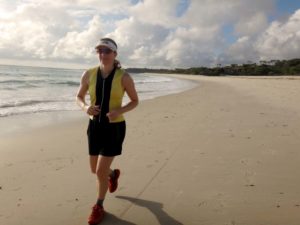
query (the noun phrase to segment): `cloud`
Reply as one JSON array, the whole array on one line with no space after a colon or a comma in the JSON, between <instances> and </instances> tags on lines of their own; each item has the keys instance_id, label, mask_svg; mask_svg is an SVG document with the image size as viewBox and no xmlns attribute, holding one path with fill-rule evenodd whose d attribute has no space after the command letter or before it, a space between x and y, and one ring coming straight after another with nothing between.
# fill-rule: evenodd
<instances>
[{"instance_id":1,"label":"cloud","mask_svg":"<svg viewBox=\"0 0 300 225\"><path fill-rule=\"evenodd\" d=\"M198 66L202 64L211 64L213 60L214 52L215 48L221 45L222 41L219 37L219 26L213 26L209 27L200 27L178 28L174 32L169 34L165 41L165 44L160 53L161 54L165 54L165 59L169 62L169 66L178 67L183 67L187 65L192 66Z\"/></svg>"},{"instance_id":2,"label":"cloud","mask_svg":"<svg viewBox=\"0 0 300 225\"><path fill-rule=\"evenodd\" d=\"M22 57L26 58L30 57L43 59L48 57L55 45L55 41L64 35L65 31L69 29L75 29L77 25L73 22L72 18L65 14L63 10L59 8L42 7L38 4L24 4L17 7L10 17L6 17L5 19L1 19L1 29L0 54L4 54L19 58ZM60 22L64 20L64 23Z\"/></svg>"},{"instance_id":3,"label":"cloud","mask_svg":"<svg viewBox=\"0 0 300 225\"><path fill-rule=\"evenodd\" d=\"M224 53L219 56L219 61L223 63L244 63L248 61L258 62L258 61L262 60L283 59L300 58L300 33L299 29L300 25L300 10L298 10L285 21L274 21L264 30L256 35L252 36L244 36L240 38L234 43L226 49Z\"/></svg>"},{"instance_id":4,"label":"cloud","mask_svg":"<svg viewBox=\"0 0 300 225\"><path fill-rule=\"evenodd\" d=\"M76 59L75 58L88 60L95 56L95 52L94 47L98 39L98 36L102 34L102 25L99 17L95 16L89 22L86 29L82 31L73 31L69 32L55 43L53 53L49 56L53 58L72 59Z\"/></svg>"},{"instance_id":5,"label":"cloud","mask_svg":"<svg viewBox=\"0 0 300 225\"><path fill-rule=\"evenodd\" d=\"M223 36L223 27L228 24L232 24L234 28L234 34L238 39L248 35L250 40L254 40L254 37L267 28L267 12L271 12L273 7L273 1L269 0L263 2L256 0L250 2L230 0L223 2L214 0L206 1L190 1L186 9L179 18L174 12L180 1L170 1L161 5L160 1L152 1L146 0L133 7L131 11L131 20L123 20L117 27L118 39L122 43L126 43L123 47L127 48L132 47L136 50L126 52L130 55L129 59L134 60L126 63L134 66L134 62L141 63L145 66L156 67L183 67L207 65L214 65L222 59L219 56L229 45ZM237 47L233 46L231 52L232 55ZM242 45L243 42L239 41L235 45ZM154 40L153 36L160 36ZM242 57L230 57L233 59ZM147 30L151 31L150 34Z\"/></svg>"},{"instance_id":6,"label":"cloud","mask_svg":"<svg viewBox=\"0 0 300 225\"><path fill-rule=\"evenodd\" d=\"M257 53L254 47L253 39L250 39L252 38L248 36L244 36L242 37L241 37L233 44L223 53L218 57L218 63L224 64L243 63L248 63L246 62L251 61L253 62L257 60Z\"/></svg>"},{"instance_id":7,"label":"cloud","mask_svg":"<svg viewBox=\"0 0 300 225\"><path fill-rule=\"evenodd\" d=\"M299 58L300 56L300 10L298 10L285 22L280 22L276 21L272 22L268 29L262 33L262 34L258 39L255 45L259 55L259 58L263 60L270 59L282 59Z\"/></svg>"},{"instance_id":8,"label":"cloud","mask_svg":"<svg viewBox=\"0 0 300 225\"><path fill-rule=\"evenodd\" d=\"M192 18L190 18L190 14L193 14L190 9L195 7L195 1L191 2L186 11L183 11L179 18L175 13L180 1L169 1L162 4L161 1L146 0L132 7L130 17L117 23L117 29L111 35L120 43L121 47L128 50L121 53L130 56L125 64L131 66L164 67L171 67L194 66L198 65L204 60L207 64L209 61L209 57L213 55L214 49L214 45L221 43L219 34L221 26L214 24L209 25L194 23Z\"/></svg>"},{"instance_id":9,"label":"cloud","mask_svg":"<svg viewBox=\"0 0 300 225\"><path fill-rule=\"evenodd\" d=\"M249 35L253 36L254 35L259 34L265 30L268 26L268 20L266 14L262 12L259 12L255 13L249 17L245 19L246 18L241 18L235 25L235 33L239 36Z\"/></svg>"},{"instance_id":10,"label":"cloud","mask_svg":"<svg viewBox=\"0 0 300 225\"><path fill-rule=\"evenodd\" d=\"M174 0L170 1L152 0L137 1L127 0L76 0L54 1L39 0L15 1L2 0L0 4L0 57L4 59L32 60L36 62L40 59L59 63L96 64L98 60L94 52L94 47L100 37L107 36L114 38L117 42L119 47L119 57L124 67L170 67L213 66L219 63L243 63L249 60L256 61L263 59L271 59L299 57L299 19L299 10L283 21L276 19L270 22L270 16L274 15L276 0L263 0L243 1L229 0L225 1L209 0Z\"/></svg>"},{"instance_id":11,"label":"cloud","mask_svg":"<svg viewBox=\"0 0 300 225\"><path fill-rule=\"evenodd\" d=\"M119 58L125 66L138 66L140 67L149 66L151 67L160 64L160 60L163 58L156 57L157 52L162 48L163 42L168 34L169 30L160 25L155 25L143 22L134 17L129 17L131 18L121 20L121 21L116 23L116 28L113 32L108 34L107 36L111 37L117 41L119 48Z\"/></svg>"},{"instance_id":12,"label":"cloud","mask_svg":"<svg viewBox=\"0 0 300 225\"><path fill-rule=\"evenodd\" d=\"M130 15L135 18L144 23L153 25L157 25L165 27L172 27L177 26L176 7L177 9L178 4L180 4L180 0L165 1L157 0L144 0L135 5L130 8Z\"/></svg>"}]
</instances>

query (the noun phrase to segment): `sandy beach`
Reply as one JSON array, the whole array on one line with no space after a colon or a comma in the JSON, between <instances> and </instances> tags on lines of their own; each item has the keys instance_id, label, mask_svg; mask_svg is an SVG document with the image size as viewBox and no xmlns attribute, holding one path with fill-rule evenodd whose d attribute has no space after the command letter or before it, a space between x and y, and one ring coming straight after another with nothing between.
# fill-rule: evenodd
<instances>
[{"instance_id":1,"label":"sandy beach","mask_svg":"<svg viewBox=\"0 0 300 225\"><path fill-rule=\"evenodd\" d=\"M102 224L145 225L298 225L300 220L300 103L300 77L213 77L179 75L175 77L194 80L199 83L197 87L187 91L140 102L137 109L125 115L127 123L127 134L124 146L123 155L115 159L113 167L121 168L121 174L119 188L114 194L108 194L104 204L107 215ZM88 117L80 113L79 118L0 136L0 225L78 225L87 224L87 219L96 196L96 179L89 171L86 134Z\"/></svg>"}]
</instances>

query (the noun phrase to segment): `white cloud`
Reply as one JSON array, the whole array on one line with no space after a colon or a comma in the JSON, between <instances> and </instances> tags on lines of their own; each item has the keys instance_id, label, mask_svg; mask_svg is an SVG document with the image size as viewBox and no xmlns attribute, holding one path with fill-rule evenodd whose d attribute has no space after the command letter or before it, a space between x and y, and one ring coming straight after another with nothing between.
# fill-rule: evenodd
<instances>
[{"instance_id":1,"label":"white cloud","mask_svg":"<svg viewBox=\"0 0 300 225\"><path fill-rule=\"evenodd\" d=\"M260 59L266 60L267 59L279 59L300 58L300 10L298 10L285 22L280 22L276 21L272 23L269 27L259 38L256 44L256 47L259 54Z\"/></svg>"},{"instance_id":2,"label":"white cloud","mask_svg":"<svg viewBox=\"0 0 300 225\"><path fill-rule=\"evenodd\" d=\"M253 40L248 36L244 36L240 38L237 41L229 47L226 52L222 54L219 58L219 62L224 63L222 64L242 63L246 63L249 61L255 61L257 58L257 53L254 48L253 44Z\"/></svg>"},{"instance_id":3,"label":"white cloud","mask_svg":"<svg viewBox=\"0 0 300 225\"><path fill-rule=\"evenodd\" d=\"M55 43L55 47L51 56L51 57L56 58L74 59L75 58L81 59L82 58L88 60L95 56L94 46L98 39L98 36L102 34L101 30L102 26L99 16L95 16L88 24L87 28L81 32L75 31L68 32L65 36L60 39Z\"/></svg>"},{"instance_id":4,"label":"white cloud","mask_svg":"<svg viewBox=\"0 0 300 225\"><path fill-rule=\"evenodd\" d=\"M298 11L285 21L275 21L269 22L270 16L275 10L275 0L245 0L241 1L231 0L224 1L212 0L190 0L187 9L182 11L180 16L176 15L176 11L183 0L162 1L158 0L144 0L134 4L129 0L76 0L54 1L38 0L14 1L2 0L0 4L0 57L4 59L33 60L37 61L39 59L68 63L93 64L97 63L97 56L93 54L95 44L100 37L107 36L114 38L117 42L119 47L119 58L124 66L137 67L172 67L209 66L218 63L242 63L249 60L256 61L263 59L300 57L299 52L299 28L300 12ZM224 36L226 26L232 33Z\"/></svg>"},{"instance_id":5,"label":"white cloud","mask_svg":"<svg viewBox=\"0 0 300 225\"><path fill-rule=\"evenodd\" d=\"M58 8L49 8L41 7L37 4L27 4L25 5L20 5L11 15L11 16L1 20L0 31L1 36L0 49L1 54L5 54L11 57L22 57L26 58L30 57L35 58L46 58L51 52L54 47L55 41L62 35L64 35L65 30L76 27L71 18ZM60 22L64 20L64 23Z\"/></svg>"},{"instance_id":6,"label":"white cloud","mask_svg":"<svg viewBox=\"0 0 300 225\"><path fill-rule=\"evenodd\" d=\"M115 31L107 35L114 38L118 44L120 50L119 53L119 58L124 66L136 66L143 67L148 66L152 67L158 65L160 62L161 58L155 57L157 52L162 48L163 42L168 34L169 30L159 25L154 25L142 22L137 19L139 18L130 17L129 19L125 19L115 24L117 27Z\"/></svg>"},{"instance_id":7,"label":"white cloud","mask_svg":"<svg viewBox=\"0 0 300 225\"><path fill-rule=\"evenodd\" d=\"M158 25L166 27L172 27L177 26L176 9L177 5L179 4L180 0L163 1L161 0L145 0L140 2L136 5L132 7L131 6L130 12L131 16L137 18L141 22L153 25Z\"/></svg>"},{"instance_id":8,"label":"white cloud","mask_svg":"<svg viewBox=\"0 0 300 225\"><path fill-rule=\"evenodd\" d=\"M236 23L235 27L235 31L238 36L249 35L255 35L260 33L265 30L268 26L268 20L266 14L262 12L257 12L247 18L240 18L240 20Z\"/></svg>"},{"instance_id":9,"label":"white cloud","mask_svg":"<svg viewBox=\"0 0 300 225\"><path fill-rule=\"evenodd\" d=\"M145 1L139 4L134 7L132 16L136 22L129 27L125 25L129 20L124 22L118 32L118 36L123 38L128 47L138 40L139 44L138 49L130 59L147 58L148 64L143 66L159 66L182 67L205 65L213 65L217 60L219 52L225 48L226 43L222 35L224 25L231 23L235 30L235 35L240 36L250 35L254 36L266 28L267 24L267 17L265 12L271 10L273 1L269 0L262 2L258 0L246 3L241 1L230 0L225 2L214 0L208 1L190 1L190 5L184 14L178 19L173 12L179 1L168 1L168 3L160 4L159 1ZM162 44L153 44L147 37L152 35L144 30L148 30L150 25L159 25L165 28L163 36L155 41ZM152 34L156 35L163 33L157 29L157 31L150 29ZM143 27L135 25L142 23ZM134 37L138 34L138 38ZM152 57L149 57L150 53Z\"/></svg>"},{"instance_id":10,"label":"white cloud","mask_svg":"<svg viewBox=\"0 0 300 225\"><path fill-rule=\"evenodd\" d=\"M267 28L261 32L256 36L244 36L240 38L226 50L226 52L220 56L219 60L223 63L228 63L232 62L239 63L244 63L250 60L251 61L269 60L276 59L283 59L300 58L300 10L298 10L285 21L281 22L277 21L272 22Z\"/></svg>"},{"instance_id":11,"label":"white cloud","mask_svg":"<svg viewBox=\"0 0 300 225\"><path fill-rule=\"evenodd\" d=\"M211 57L213 56L215 47L220 45L221 41L218 34L219 32L219 26L213 26L211 27L207 27L199 28L195 27L187 28L177 28L175 32L169 34L164 43L164 45L160 52L160 55L165 55L165 59L169 62L169 66L178 67L183 67L187 65L192 66L197 66L200 64L211 64L213 60Z\"/></svg>"}]
</instances>

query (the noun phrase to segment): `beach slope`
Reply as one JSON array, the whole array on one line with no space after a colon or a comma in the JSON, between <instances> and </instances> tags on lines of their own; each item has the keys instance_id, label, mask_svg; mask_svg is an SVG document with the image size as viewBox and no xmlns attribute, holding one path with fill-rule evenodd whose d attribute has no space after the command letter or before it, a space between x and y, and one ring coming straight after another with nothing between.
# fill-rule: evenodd
<instances>
[{"instance_id":1,"label":"beach slope","mask_svg":"<svg viewBox=\"0 0 300 225\"><path fill-rule=\"evenodd\" d=\"M257 224L280 225L284 224L297 225L300 220L300 154L299 150L300 142L300 82L299 78L283 77L264 78L234 77L175 76L194 80L199 83L197 87L187 91L141 102L137 109L127 114L127 135L122 156L115 160L114 167L122 168L119 187L115 194L108 194L105 203L105 208L108 213L102 224L173 225L185 224L190 225L252 225ZM13 135L2 136L0 140L0 224L11 225L54 225L58 224L71 225L87 224L87 219L96 196L96 179L89 171L86 136L87 118L40 127Z\"/></svg>"}]
</instances>

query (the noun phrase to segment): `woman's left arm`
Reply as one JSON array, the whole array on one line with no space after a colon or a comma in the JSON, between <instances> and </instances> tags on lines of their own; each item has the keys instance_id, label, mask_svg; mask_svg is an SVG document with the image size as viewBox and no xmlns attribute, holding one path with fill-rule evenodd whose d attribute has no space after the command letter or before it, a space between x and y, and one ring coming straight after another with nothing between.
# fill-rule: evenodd
<instances>
[{"instance_id":1,"label":"woman's left arm","mask_svg":"<svg viewBox=\"0 0 300 225\"><path fill-rule=\"evenodd\" d=\"M134 82L130 75L127 73L126 72L123 76L122 80L122 84L130 100L130 102L121 108L121 113L124 113L129 111L133 109L138 105L139 101L138 96L136 91Z\"/></svg>"},{"instance_id":2,"label":"woman's left arm","mask_svg":"<svg viewBox=\"0 0 300 225\"><path fill-rule=\"evenodd\" d=\"M127 104L116 110L114 110L108 113L107 114L107 115L111 121L119 115L127 112L133 109L138 105L139 101L137 93L135 87L134 82L130 75L127 73L125 73L122 78L122 85L130 100Z\"/></svg>"}]
</instances>

